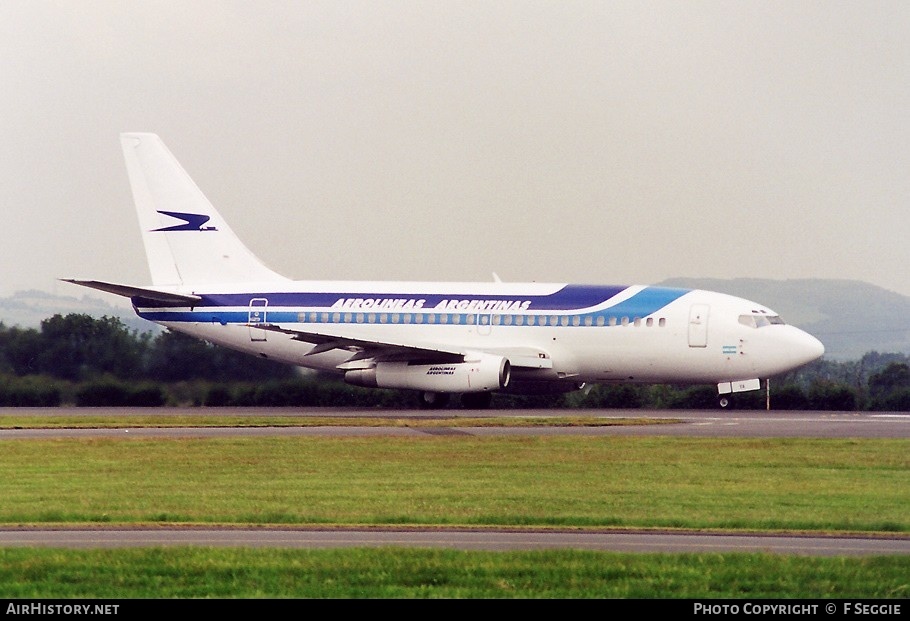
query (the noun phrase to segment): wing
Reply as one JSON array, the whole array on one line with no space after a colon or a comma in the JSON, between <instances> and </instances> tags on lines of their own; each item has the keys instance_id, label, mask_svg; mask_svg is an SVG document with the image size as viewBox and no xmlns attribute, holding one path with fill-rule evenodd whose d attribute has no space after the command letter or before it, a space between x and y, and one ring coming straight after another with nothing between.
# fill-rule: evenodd
<instances>
[{"instance_id":1,"label":"wing","mask_svg":"<svg viewBox=\"0 0 910 621\"><path fill-rule=\"evenodd\" d=\"M349 370L368 367L377 361L419 361L426 364L463 361L473 353L480 351L507 357L511 365L525 368L544 369L552 368L552 360L548 352L535 348L512 347L508 348L464 348L430 342L374 340L351 336L326 330L305 330L283 327L277 324L247 324L252 328L287 334L295 340L315 344L314 348L304 355L309 356L336 349L351 351L351 357L337 367L342 370Z\"/></svg>"}]
</instances>

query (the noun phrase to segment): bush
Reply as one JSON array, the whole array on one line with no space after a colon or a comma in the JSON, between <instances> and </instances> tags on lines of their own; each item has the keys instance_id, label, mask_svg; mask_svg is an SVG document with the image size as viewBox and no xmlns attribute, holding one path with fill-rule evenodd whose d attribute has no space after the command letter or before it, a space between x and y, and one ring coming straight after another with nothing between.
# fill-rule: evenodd
<instances>
[{"instance_id":1,"label":"bush","mask_svg":"<svg viewBox=\"0 0 910 621\"><path fill-rule=\"evenodd\" d=\"M127 384L109 380L105 380L86 384L76 390L75 399L76 405L80 407L113 407L117 406L132 407L157 407L166 404L166 397L164 389L158 385L142 385L134 387Z\"/></svg>"},{"instance_id":2,"label":"bush","mask_svg":"<svg viewBox=\"0 0 910 621\"><path fill-rule=\"evenodd\" d=\"M122 406L126 405L128 392L124 385L113 381L103 381L101 382L94 382L83 385L76 391L75 400L76 405L80 407L101 407Z\"/></svg>"},{"instance_id":3,"label":"bush","mask_svg":"<svg viewBox=\"0 0 910 621\"><path fill-rule=\"evenodd\" d=\"M55 382L43 377L32 376L24 378L10 378L0 383L0 406L9 407L58 407L62 402L60 385Z\"/></svg>"},{"instance_id":4,"label":"bush","mask_svg":"<svg viewBox=\"0 0 910 621\"><path fill-rule=\"evenodd\" d=\"M644 406L644 399L641 387L630 385L597 385L592 388L590 392L575 399L578 407L628 409L636 409Z\"/></svg>"},{"instance_id":5,"label":"bush","mask_svg":"<svg viewBox=\"0 0 910 621\"><path fill-rule=\"evenodd\" d=\"M798 385L792 384L787 384L775 389L772 385L771 396L771 408L777 410L808 410L810 405L808 397Z\"/></svg>"},{"instance_id":6,"label":"bush","mask_svg":"<svg viewBox=\"0 0 910 621\"><path fill-rule=\"evenodd\" d=\"M159 407L165 405L167 398L164 390L161 386L148 384L127 390L127 406L138 407Z\"/></svg>"},{"instance_id":7,"label":"bush","mask_svg":"<svg viewBox=\"0 0 910 621\"><path fill-rule=\"evenodd\" d=\"M221 384L217 384L209 387L203 398L202 405L209 407L223 407L233 405L233 396L228 386Z\"/></svg>"},{"instance_id":8,"label":"bush","mask_svg":"<svg viewBox=\"0 0 910 621\"><path fill-rule=\"evenodd\" d=\"M886 411L903 412L910 411L910 388L901 388L893 390L882 396L877 397L873 399L869 407L872 411Z\"/></svg>"},{"instance_id":9,"label":"bush","mask_svg":"<svg viewBox=\"0 0 910 621\"><path fill-rule=\"evenodd\" d=\"M809 404L811 409L831 411L852 411L856 410L858 399L854 390L847 386L826 381L819 381L813 383L810 387L808 396Z\"/></svg>"},{"instance_id":10,"label":"bush","mask_svg":"<svg viewBox=\"0 0 910 621\"><path fill-rule=\"evenodd\" d=\"M293 381L278 382L274 381L258 385L253 395L254 405L264 407L284 407L288 406L305 407L320 405L318 396L319 390L308 382Z\"/></svg>"}]
</instances>

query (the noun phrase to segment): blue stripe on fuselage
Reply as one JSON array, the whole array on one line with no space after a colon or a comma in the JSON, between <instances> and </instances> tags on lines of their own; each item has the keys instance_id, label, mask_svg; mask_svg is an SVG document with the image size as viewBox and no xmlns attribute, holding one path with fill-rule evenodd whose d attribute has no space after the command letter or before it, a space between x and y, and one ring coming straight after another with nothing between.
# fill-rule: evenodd
<instances>
[{"instance_id":1,"label":"blue stripe on fuselage","mask_svg":"<svg viewBox=\"0 0 910 621\"><path fill-rule=\"evenodd\" d=\"M268 306L262 309L267 311L269 323L295 323L314 320L309 314L303 319L301 312L319 313L314 322L348 323L342 319L334 319L335 313L427 313L454 315L462 317L482 313L505 315L540 315L554 312L562 316L601 317L644 317L651 315L688 292L686 289L647 287L625 300L597 311L589 310L602 304L628 288L622 287L568 285L556 293L545 295L527 295L411 294L404 293L384 294L354 293L286 293L200 294L201 302L189 311L147 310L164 306L144 299L133 298L139 316L152 321L246 323L250 320L248 312L235 309L248 307L252 299L268 299ZM526 309L518 310L503 306L504 310L436 308L453 300L520 302L531 301ZM383 308L347 308L339 306L339 302L348 299L397 300L418 299L422 301L421 307ZM233 307L233 310L220 310L224 307Z\"/></svg>"},{"instance_id":2,"label":"blue stripe on fuselage","mask_svg":"<svg viewBox=\"0 0 910 621\"><path fill-rule=\"evenodd\" d=\"M194 293L201 297L199 307L247 306L252 298L267 298L269 306L296 308L333 308L340 300L357 299L390 300L401 299L421 299L423 310L435 308L441 303L465 299L481 301L530 302L528 310L543 311L557 311L587 308L597 305L626 290L626 286L601 286L567 285L557 292L543 295L529 295L475 294L462 292L425 294L397 292L392 293L364 292L346 292L342 291L322 293L310 292L251 292L220 294ZM144 308L169 307L169 304L142 299L139 305Z\"/></svg>"}]
</instances>

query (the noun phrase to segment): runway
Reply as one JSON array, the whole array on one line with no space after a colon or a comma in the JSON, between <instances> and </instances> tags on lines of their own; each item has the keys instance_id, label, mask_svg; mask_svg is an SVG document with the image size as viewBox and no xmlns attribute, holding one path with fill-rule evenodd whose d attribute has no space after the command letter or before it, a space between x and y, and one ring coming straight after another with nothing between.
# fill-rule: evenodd
<instances>
[{"instance_id":1,"label":"runway","mask_svg":"<svg viewBox=\"0 0 910 621\"><path fill-rule=\"evenodd\" d=\"M695 410L680 411L610 410L571 411L535 410L502 410L434 412L363 409L272 409L244 408L211 410L189 409L38 409L2 408L0 417L25 414L36 417L118 415L240 416L339 417L350 419L345 425L305 427L126 427L115 429L0 429L0 440L94 437L151 438L240 436L332 436L509 435L603 435L778 438L782 437L853 438L910 438L910 413L741 411ZM910 554L910 537L902 535L887 537L766 534L734 534L662 531L588 530L364 528L206 528L188 527L126 528L120 527L45 529L22 527L0 529L0 546L119 547L186 545L307 548L374 546L442 547L469 550L520 550L566 548L628 552L756 552L821 556ZM459 426L458 418L475 417L595 416L606 419L650 418L671 421L663 424L568 427L491 427ZM377 418L395 420L445 417L451 425L428 427L395 425L382 427L357 425L357 418Z\"/></svg>"},{"instance_id":2,"label":"runway","mask_svg":"<svg viewBox=\"0 0 910 621\"><path fill-rule=\"evenodd\" d=\"M350 420L347 424L330 426L218 427L125 427L114 429L68 429L62 428L0 429L0 440L78 437L166 437L267 436L374 436L385 435L417 436L426 434L441 435L619 435L642 436L848 438L910 438L910 412L763 411L677 410L536 410L444 410L429 414L425 411L358 408L0 408L0 420L5 416L55 417L66 416L169 416L194 417L211 416L255 418L260 417L330 417ZM459 418L550 418L558 416L601 418L606 422L642 418L662 420L663 424L547 427L541 426L492 427L458 426ZM391 425L392 421L414 421L440 418L451 421L451 425L430 427ZM390 420L390 426L358 426L357 418L381 418Z\"/></svg>"}]
</instances>

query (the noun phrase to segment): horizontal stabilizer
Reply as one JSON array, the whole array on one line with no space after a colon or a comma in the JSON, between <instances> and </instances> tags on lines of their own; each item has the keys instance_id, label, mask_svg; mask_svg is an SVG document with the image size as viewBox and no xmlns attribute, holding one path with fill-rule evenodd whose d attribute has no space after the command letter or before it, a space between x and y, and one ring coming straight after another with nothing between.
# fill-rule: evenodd
<instances>
[{"instance_id":1,"label":"horizontal stabilizer","mask_svg":"<svg viewBox=\"0 0 910 621\"><path fill-rule=\"evenodd\" d=\"M130 298L139 297L165 303L169 303L179 306L192 306L200 301L201 297L194 295L180 294L143 287L116 284L93 280L60 279L64 281Z\"/></svg>"}]
</instances>

